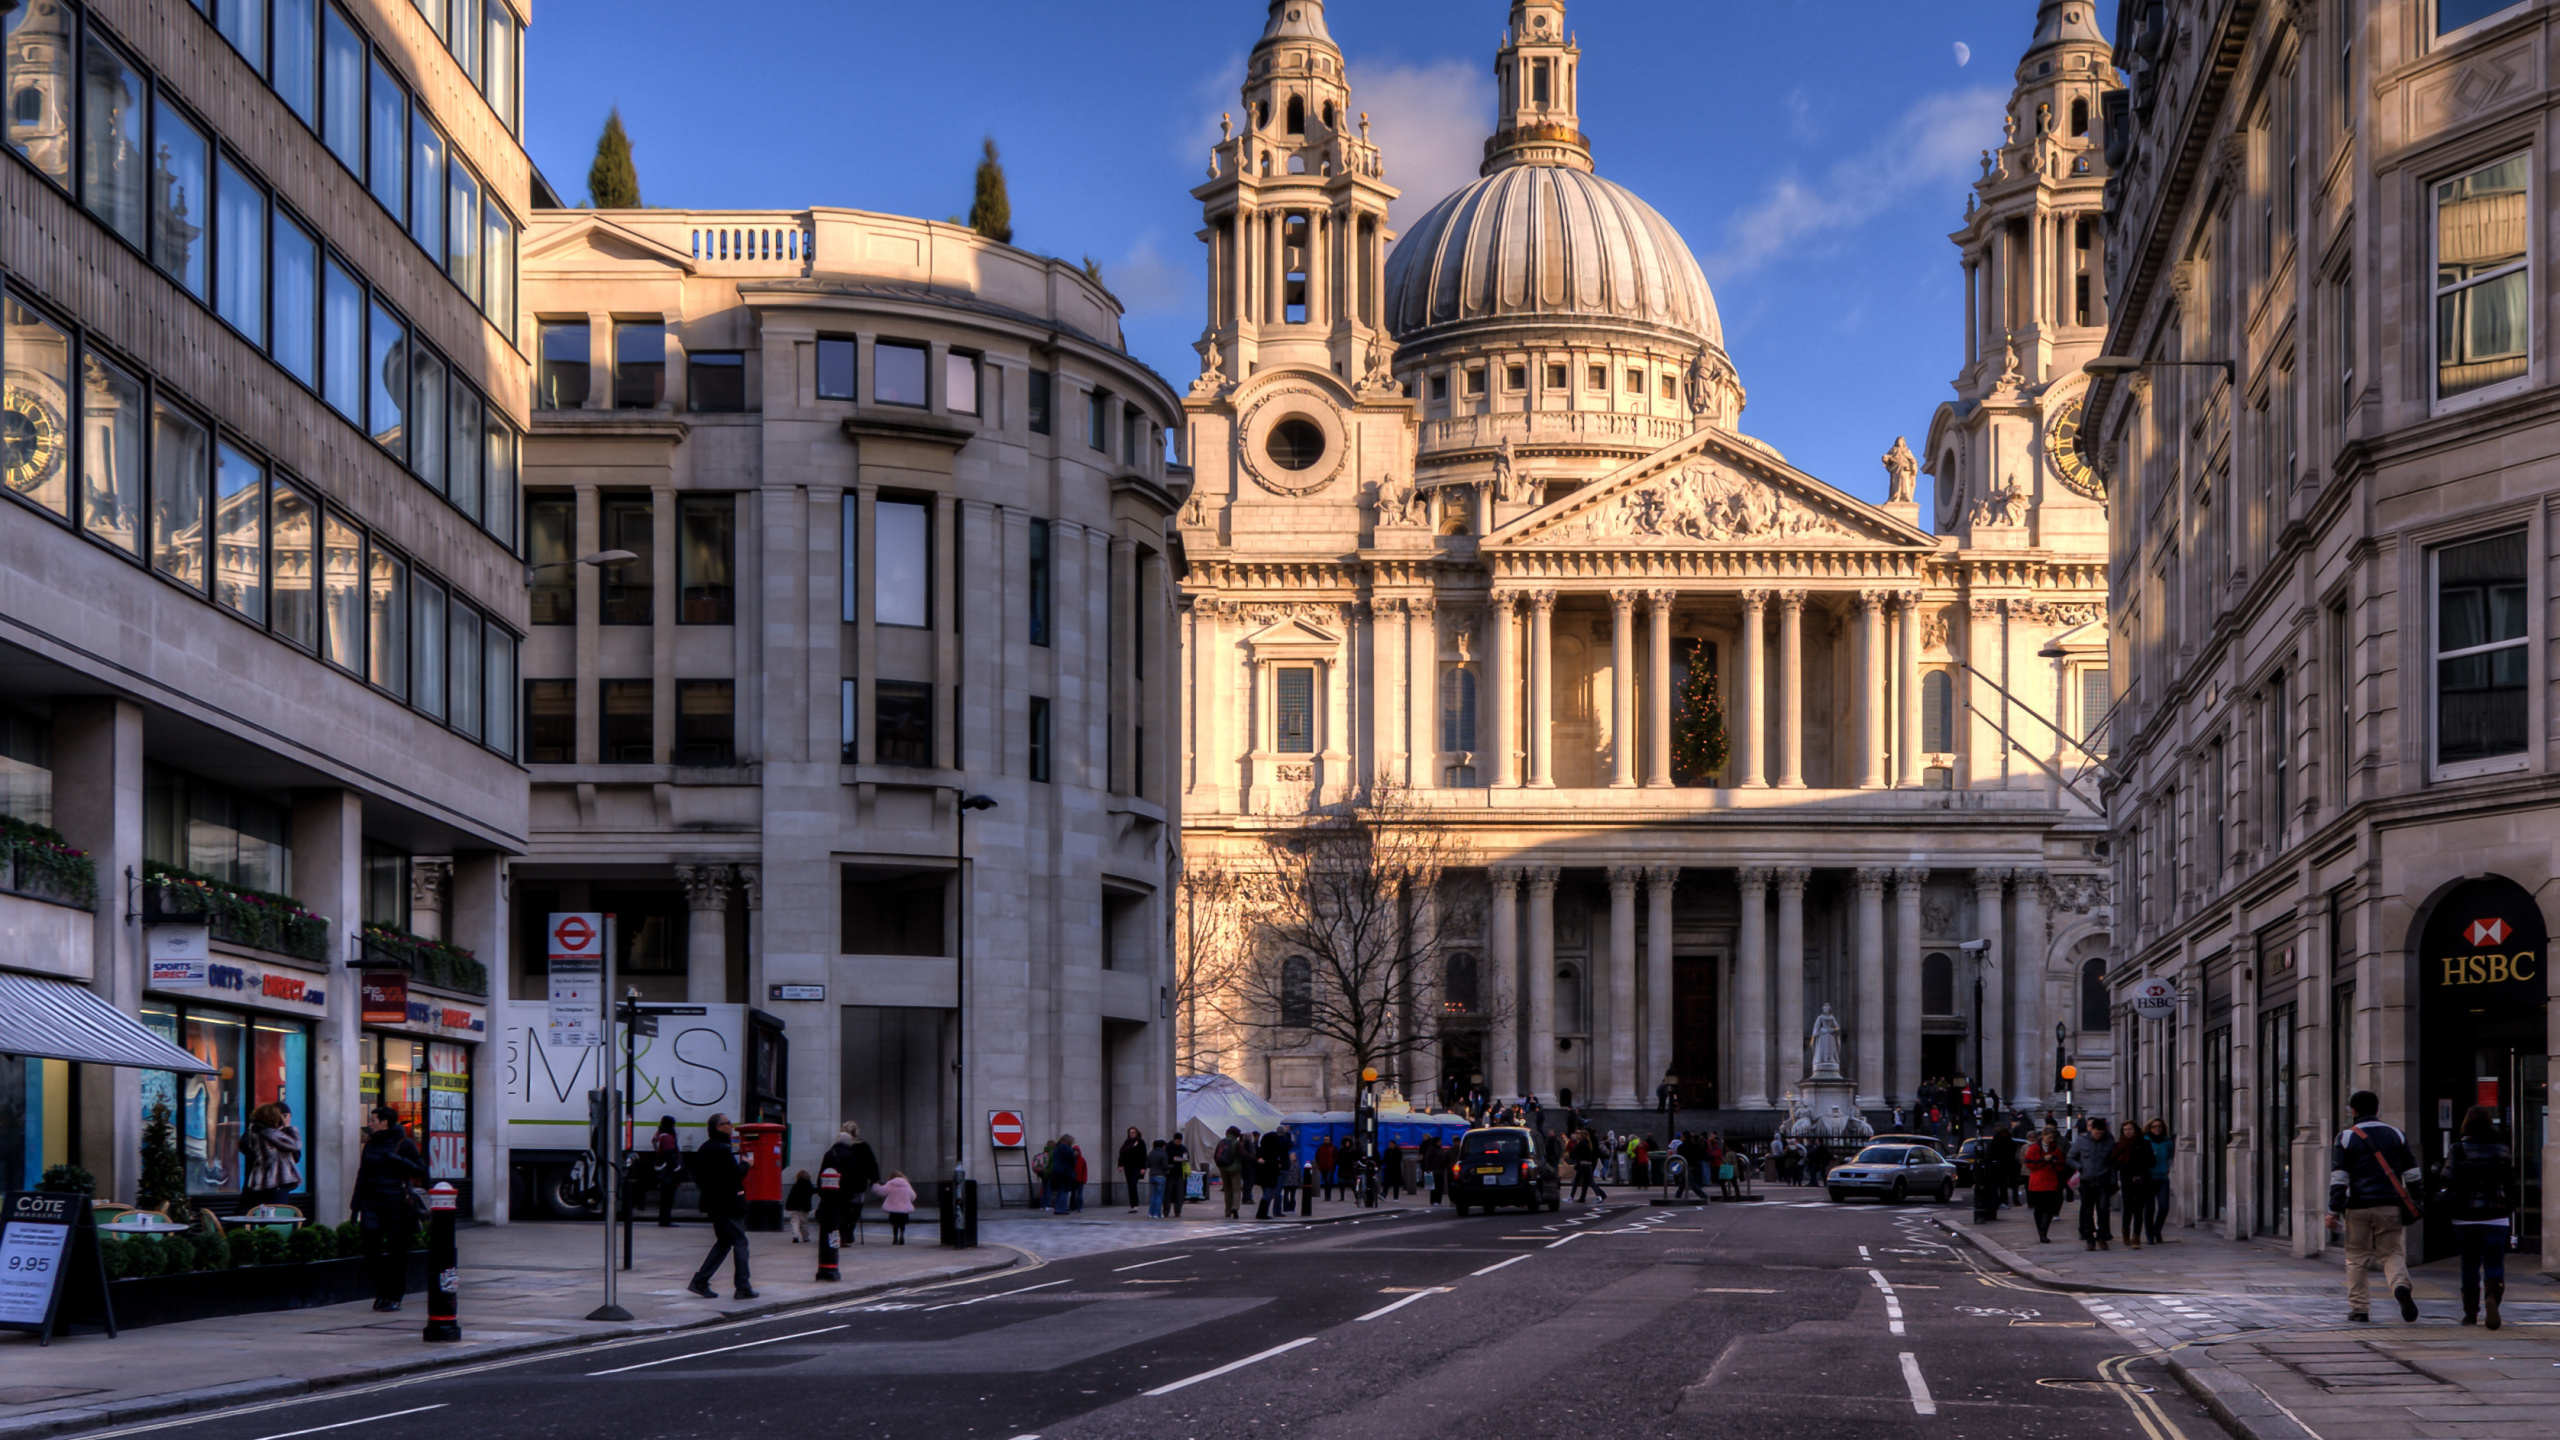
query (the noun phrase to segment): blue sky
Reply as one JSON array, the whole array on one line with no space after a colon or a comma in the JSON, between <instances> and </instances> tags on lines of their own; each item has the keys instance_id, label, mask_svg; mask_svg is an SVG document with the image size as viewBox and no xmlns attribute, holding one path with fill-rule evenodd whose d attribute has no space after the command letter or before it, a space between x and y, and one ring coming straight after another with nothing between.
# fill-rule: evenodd
<instances>
[{"instance_id":1,"label":"blue sky","mask_svg":"<svg viewBox=\"0 0 2560 1440\"><path fill-rule=\"evenodd\" d=\"M995 135L1008 171L1016 244L1072 258L1093 255L1126 307L1129 347L1179 386L1196 372L1203 289L1195 184L1265 15L1264 0L980 0L963 7L854 0L543 0L528 41L528 142L536 162L569 202L576 203L606 108L622 108L647 204L706 208L842 206L942 218L965 214L981 137ZM1640 194L1679 229L1706 268L1749 399L1742 425L1810 472L1870 499L1883 495L1881 456L1896 435L1921 435L1960 358L1961 271L1946 237L1960 222L1978 151L1995 142L2017 59L2033 29L2034 0L1792 0L1579 0L1568 12L1583 49L1582 112L1601 173ZM1490 60L1509 10L1504 0L1329 0L1328 25L1345 52L1356 106L1371 111L1404 222L1470 178L1493 112Z\"/></svg>"}]
</instances>

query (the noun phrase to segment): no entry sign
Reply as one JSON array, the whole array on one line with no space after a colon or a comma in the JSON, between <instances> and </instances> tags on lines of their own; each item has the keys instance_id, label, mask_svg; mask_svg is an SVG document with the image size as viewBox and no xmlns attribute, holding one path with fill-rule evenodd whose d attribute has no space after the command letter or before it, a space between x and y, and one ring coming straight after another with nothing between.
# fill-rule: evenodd
<instances>
[{"instance_id":1,"label":"no entry sign","mask_svg":"<svg viewBox=\"0 0 2560 1440\"><path fill-rule=\"evenodd\" d=\"M1025 1124L1019 1112L1007 1110L993 1110L988 1114L992 1146L1000 1149L1021 1148L1025 1140Z\"/></svg>"}]
</instances>

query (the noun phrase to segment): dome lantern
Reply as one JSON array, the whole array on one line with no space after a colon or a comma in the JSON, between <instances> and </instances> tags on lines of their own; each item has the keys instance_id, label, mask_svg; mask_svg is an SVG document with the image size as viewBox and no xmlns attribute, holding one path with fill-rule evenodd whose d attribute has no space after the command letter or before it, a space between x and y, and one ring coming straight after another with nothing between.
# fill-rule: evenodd
<instances>
[{"instance_id":1,"label":"dome lantern","mask_svg":"<svg viewBox=\"0 0 2560 1440\"><path fill-rule=\"evenodd\" d=\"M1498 128L1486 142L1480 174L1490 175L1499 169L1526 164L1566 166L1589 172L1594 164L1578 119L1578 48L1565 31L1565 7L1561 0L1513 0L1509 30L1494 63L1500 96Z\"/></svg>"}]
</instances>

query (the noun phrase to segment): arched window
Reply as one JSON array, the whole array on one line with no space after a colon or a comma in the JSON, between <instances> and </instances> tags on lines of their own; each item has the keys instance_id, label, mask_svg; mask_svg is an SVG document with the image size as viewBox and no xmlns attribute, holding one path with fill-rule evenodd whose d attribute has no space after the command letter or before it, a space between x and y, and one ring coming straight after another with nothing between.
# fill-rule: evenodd
<instances>
[{"instance_id":1,"label":"arched window","mask_svg":"<svg viewBox=\"0 0 2560 1440\"><path fill-rule=\"evenodd\" d=\"M1287 132L1294 135L1304 135L1306 128L1305 102L1301 96L1291 96L1288 102L1287 111Z\"/></svg>"},{"instance_id":2,"label":"arched window","mask_svg":"<svg viewBox=\"0 0 2560 1440\"><path fill-rule=\"evenodd\" d=\"M2071 123L2071 134L2075 136L2085 136L2089 133L2090 123L2089 103L2085 97L2072 100L2070 115Z\"/></svg>"},{"instance_id":3,"label":"arched window","mask_svg":"<svg viewBox=\"0 0 2560 1440\"><path fill-rule=\"evenodd\" d=\"M2110 1000L2105 976L2106 964L2103 958L2091 958L2083 963L2080 973L2080 1030L2104 1032L2110 1028Z\"/></svg>"},{"instance_id":4,"label":"arched window","mask_svg":"<svg viewBox=\"0 0 2560 1440\"><path fill-rule=\"evenodd\" d=\"M1444 1012L1453 1015L1473 1014L1477 1009L1480 1001L1478 964L1473 954L1459 953L1452 956L1448 962L1444 988Z\"/></svg>"},{"instance_id":5,"label":"arched window","mask_svg":"<svg viewBox=\"0 0 2560 1440\"><path fill-rule=\"evenodd\" d=\"M1338 128L1336 121L1336 113L1334 103L1328 100L1323 106L1321 113L1324 124L1329 130Z\"/></svg>"},{"instance_id":6,"label":"arched window","mask_svg":"<svg viewBox=\"0 0 2560 1440\"><path fill-rule=\"evenodd\" d=\"M1942 952L1932 952L1924 958L1921 975L1922 1014L1944 1016L1955 1014L1955 983L1952 957Z\"/></svg>"},{"instance_id":7,"label":"arched window","mask_svg":"<svg viewBox=\"0 0 2560 1440\"><path fill-rule=\"evenodd\" d=\"M1314 1006L1314 985L1312 963L1306 956L1294 955L1284 959L1281 976L1280 1023L1283 1027L1304 1028L1312 1025Z\"/></svg>"},{"instance_id":8,"label":"arched window","mask_svg":"<svg viewBox=\"0 0 2560 1440\"><path fill-rule=\"evenodd\" d=\"M1921 681L1921 750L1925 753L1951 753L1954 732L1951 676L1946 670L1931 670L1923 674Z\"/></svg>"},{"instance_id":9,"label":"arched window","mask_svg":"<svg viewBox=\"0 0 2560 1440\"><path fill-rule=\"evenodd\" d=\"M1474 672L1462 665L1455 665L1444 671L1441 706L1442 750L1448 752L1467 752L1477 749L1477 682Z\"/></svg>"}]
</instances>

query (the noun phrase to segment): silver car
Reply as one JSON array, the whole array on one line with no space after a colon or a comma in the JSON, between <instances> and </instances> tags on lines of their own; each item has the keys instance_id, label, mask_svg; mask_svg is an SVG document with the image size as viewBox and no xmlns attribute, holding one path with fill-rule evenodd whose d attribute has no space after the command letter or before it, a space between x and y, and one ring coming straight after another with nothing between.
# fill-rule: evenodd
<instances>
[{"instance_id":1,"label":"silver car","mask_svg":"<svg viewBox=\"0 0 2560 1440\"><path fill-rule=\"evenodd\" d=\"M1872 1194L1890 1203L1900 1203L1917 1196L1929 1196L1942 1203L1951 1199L1955 1189L1955 1167L1932 1147L1918 1144L1871 1144L1860 1151L1854 1159L1828 1170L1825 1180L1830 1199L1843 1203L1854 1194Z\"/></svg>"}]
</instances>

